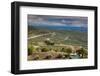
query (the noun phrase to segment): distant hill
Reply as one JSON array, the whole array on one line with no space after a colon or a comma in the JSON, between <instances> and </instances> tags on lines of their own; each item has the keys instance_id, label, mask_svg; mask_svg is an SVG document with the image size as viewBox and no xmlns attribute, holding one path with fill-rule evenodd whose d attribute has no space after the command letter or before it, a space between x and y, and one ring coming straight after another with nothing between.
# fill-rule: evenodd
<instances>
[{"instance_id":1,"label":"distant hill","mask_svg":"<svg viewBox=\"0 0 100 76\"><path fill-rule=\"evenodd\" d=\"M53 33L57 34L53 36L54 35L48 35L40 37L39 37L32 39L29 40L29 44L30 43L34 42L33 43L43 42L45 39L50 38L50 40L54 41L56 43L66 44L75 45L83 46L83 47L87 48L87 34L86 30L82 30L84 31L80 30L82 28L78 28L73 27L69 28L70 27L66 28L68 27L64 28L67 30L63 30L63 28L61 31L60 27L47 27L43 28L43 26L39 27L28 26L28 37L35 36L35 35L39 35L49 33ZM77 31L76 29L77 29L79 30ZM85 27L84 29L86 29Z\"/></svg>"},{"instance_id":2,"label":"distant hill","mask_svg":"<svg viewBox=\"0 0 100 76\"><path fill-rule=\"evenodd\" d=\"M74 25L72 26L66 26L68 25L64 26L55 26L43 25L33 25L35 26L31 25L29 27L36 29L42 29L55 30L63 30L74 31L87 32L88 31L87 27L75 27Z\"/></svg>"}]
</instances>

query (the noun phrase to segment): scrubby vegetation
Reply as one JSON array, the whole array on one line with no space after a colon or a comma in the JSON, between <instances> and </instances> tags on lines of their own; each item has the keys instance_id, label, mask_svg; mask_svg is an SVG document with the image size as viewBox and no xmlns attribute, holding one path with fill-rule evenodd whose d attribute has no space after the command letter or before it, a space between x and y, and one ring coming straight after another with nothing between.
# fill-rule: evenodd
<instances>
[{"instance_id":1,"label":"scrubby vegetation","mask_svg":"<svg viewBox=\"0 0 100 76\"><path fill-rule=\"evenodd\" d=\"M49 30L44 30L31 28L31 30L29 27L28 32L28 38L34 36L38 35L40 36L41 34L52 33L50 34L41 36L41 37L34 38L32 39L28 39L28 60L43 60L48 59L46 60L55 59L77 59L86 58L88 57L87 44L87 33L82 32L70 31L65 31ZM55 33L55 35L52 34Z\"/></svg>"},{"instance_id":2,"label":"scrubby vegetation","mask_svg":"<svg viewBox=\"0 0 100 76\"><path fill-rule=\"evenodd\" d=\"M82 58L87 58L87 54L88 54L86 49L82 48L84 47L76 49L75 50L74 46L72 46L74 49L71 48L69 44L69 46L60 46L56 47L58 46L51 46L51 44L49 48L49 46L41 46L36 48L32 47L29 47L28 52L28 56L32 55L30 56L34 58L30 58L27 60L37 60L50 59L73 59L74 54L76 56L77 54L79 59ZM58 49L57 51L58 48L59 47L59 51ZM53 48L50 48L51 47Z\"/></svg>"}]
</instances>

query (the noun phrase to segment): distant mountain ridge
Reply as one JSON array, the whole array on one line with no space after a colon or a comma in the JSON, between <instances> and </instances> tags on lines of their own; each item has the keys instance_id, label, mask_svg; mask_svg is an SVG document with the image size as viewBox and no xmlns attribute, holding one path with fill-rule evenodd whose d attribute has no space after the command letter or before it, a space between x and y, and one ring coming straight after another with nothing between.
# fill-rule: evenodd
<instances>
[{"instance_id":1,"label":"distant mountain ridge","mask_svg":"<svg viewBox=\"0 0 100 76\"><path fill-rule=\"evenodd\" d=\"M73 31L86 32L88 31L87 27L81 27L69 26L52 26L40 25L36 25L32 26L34 25L28 25L32 28L38 29L42 29L55 30L66 30Z\"/></svg>"}]
</instances>

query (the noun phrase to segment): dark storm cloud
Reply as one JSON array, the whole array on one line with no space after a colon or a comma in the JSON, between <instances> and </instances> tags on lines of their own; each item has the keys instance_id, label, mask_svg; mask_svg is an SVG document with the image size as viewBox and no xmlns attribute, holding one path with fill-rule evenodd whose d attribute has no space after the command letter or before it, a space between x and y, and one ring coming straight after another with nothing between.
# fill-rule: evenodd
<instances>
[{"instance_id":1,"label":"dark storm cloud","mask_svg":"<svg viewBox=\"0 0 100 76\"><path fill-rule=\"evenodd\" d=\"M86 17L70 16L53 16L39 15L28 15L28 24L30 25L32 25L39 24L37 25L41 24L45 25L58 26L71 26L82 27L80 26L84 27L87 27L88 22L88 18Z\"/></svg>"}]
</instances>

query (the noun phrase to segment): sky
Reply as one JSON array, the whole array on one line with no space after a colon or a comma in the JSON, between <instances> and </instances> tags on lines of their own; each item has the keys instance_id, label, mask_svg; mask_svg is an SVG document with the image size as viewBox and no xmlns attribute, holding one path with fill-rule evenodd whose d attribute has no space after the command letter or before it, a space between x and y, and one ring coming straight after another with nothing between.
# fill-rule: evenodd
<instances>
[{"instance_id":1,"label":"sky","mask_svg":"<svg viewBox=\"0 0 100 76\"><path fill-rule=\"evenodd\" d=\"M87 27L88 23L88 18L86 17L72 16L55 16L51 15L53 16L49 15L33 15L29 14L27 18L28 18L28 25L37 26L41 25L52 26L68 26L81 27Z\"/></svg>"}]
</instances>

